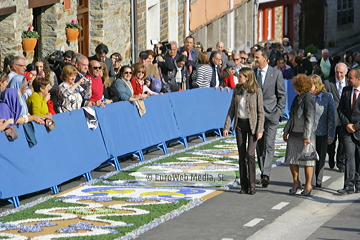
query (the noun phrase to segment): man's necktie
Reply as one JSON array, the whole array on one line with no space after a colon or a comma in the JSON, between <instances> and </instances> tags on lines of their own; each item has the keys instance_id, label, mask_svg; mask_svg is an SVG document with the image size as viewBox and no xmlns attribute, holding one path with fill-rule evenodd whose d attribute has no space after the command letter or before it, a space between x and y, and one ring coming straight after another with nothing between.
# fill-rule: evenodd
<instances>
[{"instance_id":1,"label":"man's necktie","mask_svg":"<svg viewBox=\"0 0 360 240\"><path fill-rule=\"evenodd\" d=\"M339 81L338 91L340 96L342 95L342 81Z\"/></svg>"},{"instance_id":2,"label":"man's necktie","mask_svg":"<svg viewBox=\"0 0 360 240\"><path fill-rule=\"evenodd\" d=\"M261 89L262 87L262 71L264 71L260 69L257 77L257 81L260 87Z\"/></svg>"},{"instance_id":3,"label":"man's necktie","mask_svg":"<svg viewBox=\"0 0 360 240\"><path fill-rule=\"evenodd\" d=\"M353 110L356 104L357 96L357 94L358 90L356 89L354 89L353 98L352 104L352 108Z\"/></svg>"}]
</instances>

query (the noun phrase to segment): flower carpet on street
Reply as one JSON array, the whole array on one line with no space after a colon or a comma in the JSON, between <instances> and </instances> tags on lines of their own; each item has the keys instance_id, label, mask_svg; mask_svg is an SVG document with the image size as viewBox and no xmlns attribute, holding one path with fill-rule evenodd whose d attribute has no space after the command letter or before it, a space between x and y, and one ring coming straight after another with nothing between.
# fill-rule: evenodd
<instances>
[{"instance_id":1,"label":"flower carpet on street","mask_svg":"<svg viewBox=\"0 0 360 240\"><path fill-rule=\"evenodd\" d=\"M10 211L0 213L0 239L119 239L133 239L152 228L183 213L197 206L208 199L224 191L237 185L239 180L238 165L238 155L235 136L227 138L220 138L150 160L138 163L118 171L112 172L102 177L60 194L43 198ZM276 140L276 149L273 167L280 164L284 161L286 144L282 140L282 128L279 128Z\"/></svg>"}]
</instances>

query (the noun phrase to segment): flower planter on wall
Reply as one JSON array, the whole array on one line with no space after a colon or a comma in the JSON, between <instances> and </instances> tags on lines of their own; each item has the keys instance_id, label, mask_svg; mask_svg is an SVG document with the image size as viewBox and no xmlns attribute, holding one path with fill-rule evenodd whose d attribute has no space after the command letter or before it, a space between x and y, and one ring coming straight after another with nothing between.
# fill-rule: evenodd
<instances>
[{"instance_id":1,"label":"flower planter on wall","mask_svg":"<svg viewBox=\"0 0 360 240\"><path fill-rule=\"evenodd\" d=\"M67 28L66 29L67 42L75 42L77 39L79 35L79 29L75 29Z\"/></svg>"},{"instance_id":2,"label":"flower planter on wall","mask_svg":"<svg viewBox=\"0 0 360 240\"><path fill-rule=\"evenodd\" d=\"M35 38L22 38L22 43L23 51L27 53L30 52L34 51L35 47L37 43L37 39Z\"/></svg>"}]
</instances>

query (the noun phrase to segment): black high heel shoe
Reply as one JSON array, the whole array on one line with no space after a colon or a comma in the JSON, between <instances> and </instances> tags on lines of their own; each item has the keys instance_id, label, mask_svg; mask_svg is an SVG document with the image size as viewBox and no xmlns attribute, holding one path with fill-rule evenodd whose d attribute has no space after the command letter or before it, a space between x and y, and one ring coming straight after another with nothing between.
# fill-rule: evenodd
<instances>
[{"instance_id":1,"label":"black high heel shoe","mask_svg":"<svg viewBox=\"0 0 360 240\"><path fill-rule=\"evenodd\" d=\"M291 195L295 195L297 192L297 190L302 190L302 185L300 181L298 181L298 184L295 190L291 189L293 188L289 189L289 194Z\"/></svg>"},{"instance_id":2,"label":"black high heel shoe","mask_svg":"<svg viewBox=\"0 0 360 240\"><path fill-rule=\"evenodd\" d=\"M301 192L301 195L304 196L311 196L311 194L312 188L309 192L305 192L305 190Z\"/></svg>"}]
</instances>

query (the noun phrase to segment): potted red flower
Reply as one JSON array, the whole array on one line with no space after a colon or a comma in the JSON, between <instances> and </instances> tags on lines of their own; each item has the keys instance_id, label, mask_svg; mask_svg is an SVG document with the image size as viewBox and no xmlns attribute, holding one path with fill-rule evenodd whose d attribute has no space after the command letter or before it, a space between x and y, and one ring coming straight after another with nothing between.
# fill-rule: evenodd
<instances>
[{"instance_id":1,"label":"potted red flower","mask_svg":"<svg viewBox=\"0 0 360 240\"><path fill-rule=\"evenodd\" d=\"M22 41L23 51L27 53L33 51L37 43L37 38L38 40L39 35L37 31L34 31L34 28L32 24L31 25L30 23L27 31L23 31L22 36Z\"/></svg>"},{"instance_id":2,"label":"potted red flower","mask_svg":"<svg viewBox=\"0 0 360 240\"><path fill-rule=\"evenodd\" d=\"M71 23L66 24L66 30L67 42L75 42L77 39L80 33L79 31L84 29L80 26L77 20L72 20Z\"/></svg>"}]
</instances>

